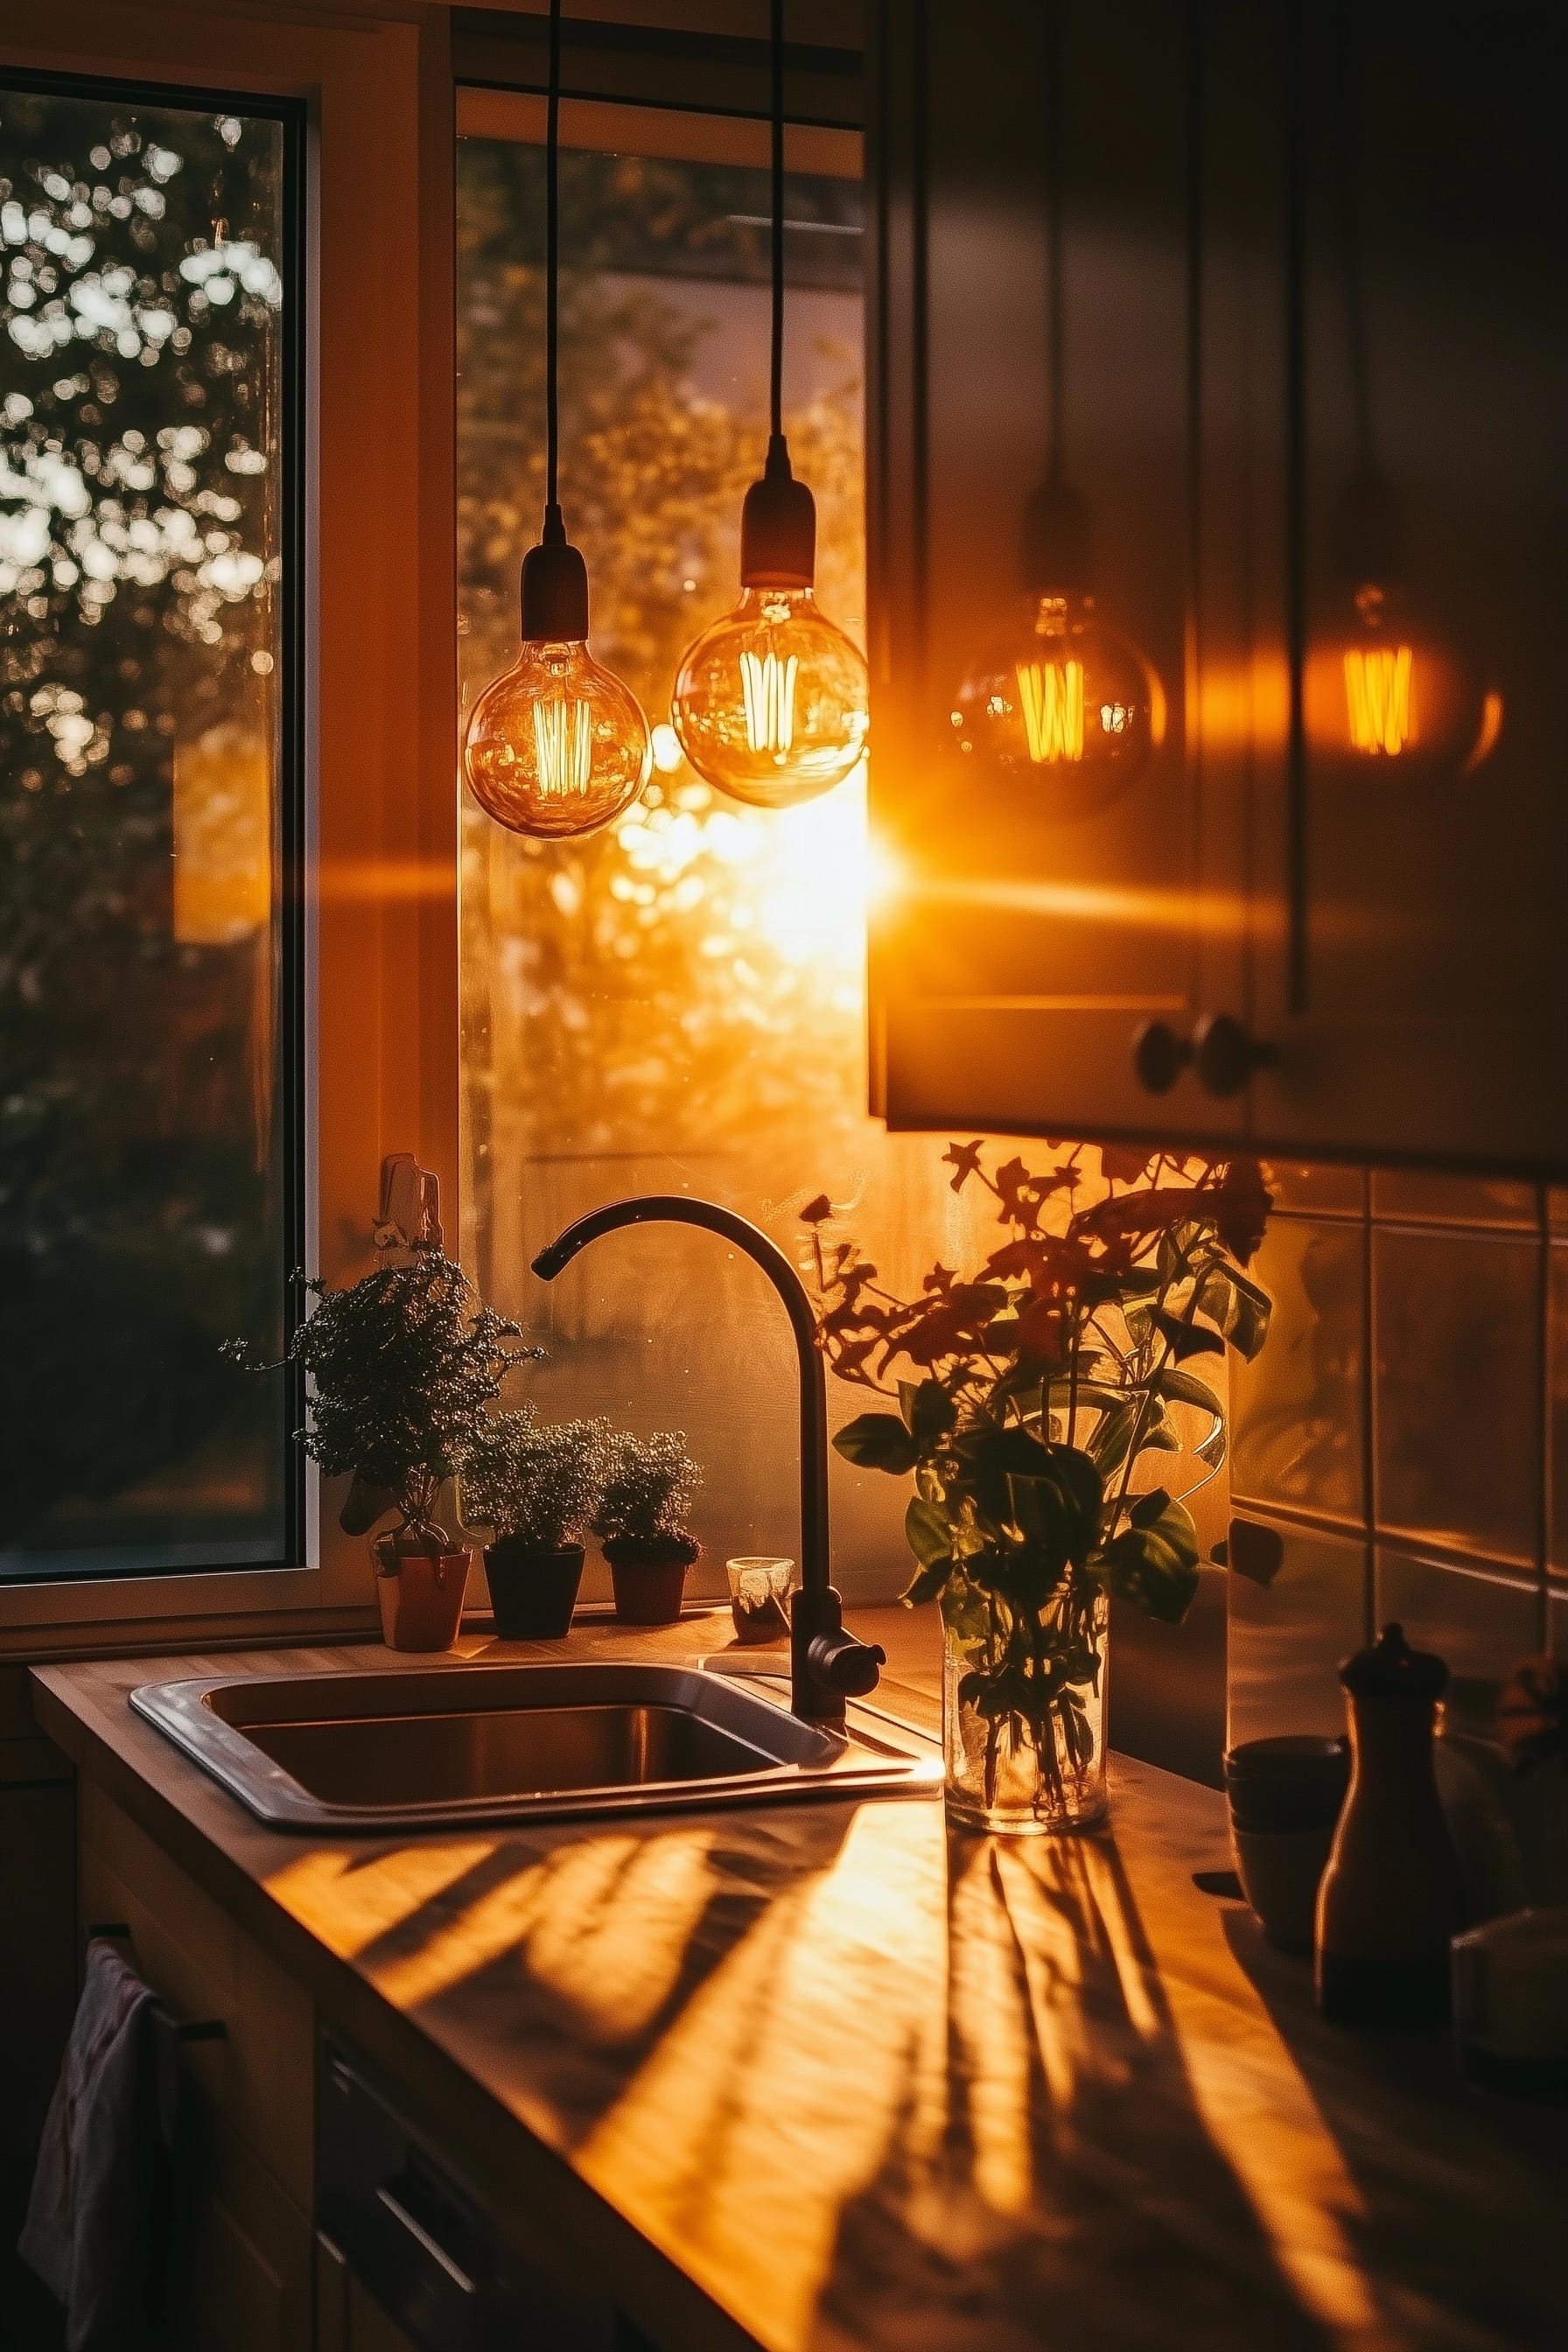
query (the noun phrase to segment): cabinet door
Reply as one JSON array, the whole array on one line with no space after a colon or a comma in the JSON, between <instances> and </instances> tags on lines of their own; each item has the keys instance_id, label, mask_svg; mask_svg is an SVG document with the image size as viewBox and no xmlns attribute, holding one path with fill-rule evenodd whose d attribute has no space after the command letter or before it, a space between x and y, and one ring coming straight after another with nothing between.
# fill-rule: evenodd
<instances>
[{"instance_id":1,"label":"cabinet door","mask_svg":"<svg viewBox=\"0 0 1568 2352\"><path fill-rule=\"evenodd\" d=\"M1296 679L1285 774L1265 848L1276 886L1259 1016L1279 1053L1254 1089L1259 1135L1302 1150L1559 1171L1568 1160L1568 955L1563 915L1568 887L1561 667L1568 632L1568 290L1563 272L1560 96L1528 37L1534 19L1514 7L1481 15L1469 39L1445 38L1415 0L1368 0L1355 8L1296 11L1282 75L1287 209L1281 315L1288 360L1285 500L1289 586L1279 621ZM1369 586L1384 590L1373 630L1354 598Z\"/></svg>"},{"instance_id":2,"label":"cabinet door","mask_svg":"<svg viewBox=\"0 0 1568 2352\"><path fill-rule=\"evenodd\" d=\"M884 8L873 44L872 165L877 185L871 413L872 799L883 877L873 949L873 1095L892 1126L1223 1139L1240 1129L1244 1099L1210 1097L1189 1069L1158 1097L1136 1078L1131 1047L1142 1023L1159 1019L1184 1040L1202 1011L1241 1006L1245 925L1237 856L1243 831L1224 797L1211 803L1188 709L1197 654L1198 446L1194 404L1194 42L1190 14L1152 0L1042 7L1037 0L973 0L963 8ZM1098 619L1140 649L1156 675L1154 746L1142 770L1098 797L1066 763L1000 785L962 751L951 717L957 683L1021 614L1020 544L1026 503L1046 473L1053 373L1060 383L1063 473L1088 502ZM1052 219L1061 256L1057 369L1049 362ZM1059 153L1059 204L1047 195L1051 153ZM1061 142L1051 137L1053 78Z\"/></svg>"}]
</instances>

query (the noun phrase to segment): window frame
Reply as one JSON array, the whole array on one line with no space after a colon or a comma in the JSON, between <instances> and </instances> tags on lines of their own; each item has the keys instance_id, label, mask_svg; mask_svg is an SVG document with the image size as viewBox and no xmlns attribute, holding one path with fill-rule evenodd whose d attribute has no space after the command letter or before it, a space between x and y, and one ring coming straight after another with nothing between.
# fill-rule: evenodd
<instances>
[{"instance_id":1,"label":"window frame","mask_svg":"<svg viewBox=\"0 0 1568 2352\"><path fill-rule=\"evenodd\" d=\"M284 524L299 553L287 629L299 651L289 709L300 783L294 855L300 887L285 895L299 972L286 1055L297 1122L288 1144L300 1174L289 1240L303 1265L336 1284L367 1265L383 1157L407 1150L439 1177L447 1229L458 1221L456 822L451 716L456 708L455 568L452 490L453 86L447 11L306 16L230 7L213 14L88 0L65 20L49 0L20 0L0 37L0 68L37 85L125 84L145 101L228 103L239 111L302 106L297 214L303 307L289 353L298 456ZM336 1496L297 1455L289 1466L298 1545L289 1565L45 1579L0 1584L0 1657L188 1640L201 1627L224 1643L286 1630L361 1632L376 1623L363 1543L337 1528Z\"/></svg>"}]
</instances>

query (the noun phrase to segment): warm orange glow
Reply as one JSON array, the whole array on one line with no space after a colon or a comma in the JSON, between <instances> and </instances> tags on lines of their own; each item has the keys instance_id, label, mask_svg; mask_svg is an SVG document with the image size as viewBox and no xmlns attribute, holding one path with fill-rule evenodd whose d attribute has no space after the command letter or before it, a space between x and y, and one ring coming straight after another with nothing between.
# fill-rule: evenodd
<instances>
[{"instance_id":1,"label":"warm orange glow","mask_svg":"<svg viewBox=\"0 0 1568 2352\"><path fill-rule=\"evenodd\" d=\"M1397 756L1415 737L1415 715L1412 691L1413 651L1408 644L1346 648L1343 657L1350 744L1354 751L1372 756Z\"/></svg>"},{"instance_id":2,"label":"warm orange glow","mask_svg":"<svg viewBox=\"0 0 1568 2352\"><path fill-rule=\"evenodd\" d=\"M194 741L176 743L173 761L174 937L184 945L228 945L265 928L270 919L272 877L272 767L268 747L259 735L234 721L213 726Z\"/></svg>"},{"instance_id":3,"label":"warm orange glow","mask_svg":"<svg viewBox=\"0 0 1568 2352\"><path fill-rule=\"evenodd\" d=\"M792 653L782 658L771 650L761 656L747 649L739 656L748 749L754 752L788 753L794 740L795 689L800 660Z\"/></svg>"},{"instance_id":4,"label":"warm orange glow","mask_svg":"<svg viewBox=\"0 0 1568 2352\"><path fill-rule=\"evenodd\" d=\"M1069 658L1064 662L1029 662L1017 664L1016 674L1029 758L1036 765L1081 761L1084 751L1084 668L1080 661ZM1126 712L1121 712L1122 726L1126 724ZM1109 724L1106 731L1119 731Z\"/></svg>"},{"instance_id":5,"label":"warm orange glow","mask_svg":"<svg viewBox=\"0 0 1568 2352\"><path fill-rule=\"evenodd\" d=\"M1475 743L1464 764L1464 772L1468 773L1479 768L1489 755L1500 736L1504 715L1504 703L1500 694L1493 690L1486 692L1483 701L1480 728Z\"/></svg>"}]
</instances>

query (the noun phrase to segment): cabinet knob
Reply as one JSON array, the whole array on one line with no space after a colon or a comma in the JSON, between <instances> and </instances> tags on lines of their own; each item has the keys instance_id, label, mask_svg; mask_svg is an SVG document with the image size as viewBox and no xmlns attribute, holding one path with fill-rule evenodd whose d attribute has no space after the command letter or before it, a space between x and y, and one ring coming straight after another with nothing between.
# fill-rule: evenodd
<instances>
[{"instance_id":1,"label":"cabinet knob","mask_svg":"<svg viewBox=\"0 0 1568 2352\"><path fill-rule=\"evenodd\" d=\"M1253 1038L1243 1024L1226 1013L1205 1017L1195 1027L1191 1049L1200 1080L1209 1094L1223 1099L1239 1092L1254 1071L1272 1064L1276 1057L1273 1046Z\"/></svg>"},{"instance_id":2,"label":"cabinet knob","mask_svg":"<svg viewBox=\"0 0 1568 2352\"><path fill-rule=\"evenodd\" d=\"M1170 1091L1182 1069L1193 1059L1193 1045L1163 1021L1144 1022L1134 1034L1131 1045L1134 1070L1140 1082L1146 1090L1159 1096Z\"/></svg>"}]
</instances>

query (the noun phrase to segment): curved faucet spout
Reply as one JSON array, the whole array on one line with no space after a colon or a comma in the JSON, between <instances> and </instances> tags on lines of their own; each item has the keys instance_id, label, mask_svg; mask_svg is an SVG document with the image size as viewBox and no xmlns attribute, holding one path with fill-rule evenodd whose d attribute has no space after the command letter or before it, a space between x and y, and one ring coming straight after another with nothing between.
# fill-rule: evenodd
<instances>
[{"instance_id":1,"label":"curved faucet spout","mask_svg":"<svg viewBox=\"0 0 1568 2352\"><path fill-rule=\"evenodd\" d=\"M792 1607L792 1681L794 1711L813 1720L843 1720L845 1693L861 1693L874 1686L883 1653L843 1633L840 1598L831 1584L826 1380L812 1305L798 1274L785 1255L752 1223L718 1204L679 1194L631 1198L587 1213L569 1226L531 1261L534 1273L552 1281L584 1247L605 1234L638 1223L678 1223L711 1232L742 1252L767 1276L789 1316L797 1352L800 1393L801 1587Z\"/></svg>"}]
</instances>

